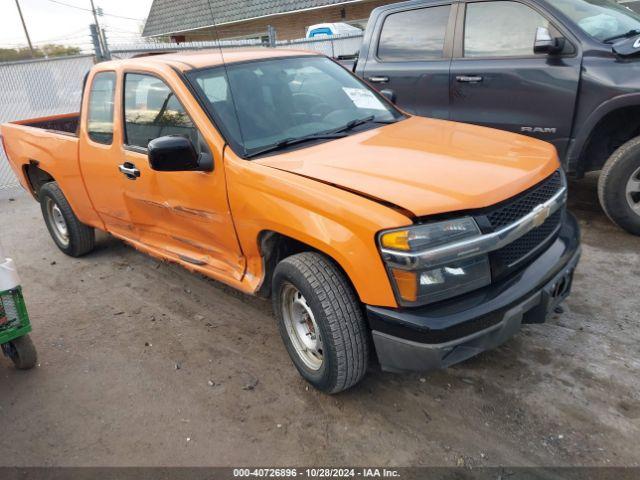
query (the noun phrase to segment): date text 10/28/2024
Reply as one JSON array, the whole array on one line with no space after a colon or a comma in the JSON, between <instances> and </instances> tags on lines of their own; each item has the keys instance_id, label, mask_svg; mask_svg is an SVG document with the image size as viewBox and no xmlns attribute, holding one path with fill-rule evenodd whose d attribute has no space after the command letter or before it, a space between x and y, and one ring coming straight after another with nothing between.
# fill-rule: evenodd
<instances>
[{"instance_id":1,"label":"date text 10/28/2024","mask_svg":"<svg viewBox=\"0 0 640 480\"><path fill-rule=\"evenodd\" d=\"M293 468L241 468L233 470L233 477L238 478L246 477L269 478L282 478L286 477L293 478L297 477L308 478L399 478L400 474L397 470L382 468L308 468L301 469Z\"/></svg>"}]
</instances>

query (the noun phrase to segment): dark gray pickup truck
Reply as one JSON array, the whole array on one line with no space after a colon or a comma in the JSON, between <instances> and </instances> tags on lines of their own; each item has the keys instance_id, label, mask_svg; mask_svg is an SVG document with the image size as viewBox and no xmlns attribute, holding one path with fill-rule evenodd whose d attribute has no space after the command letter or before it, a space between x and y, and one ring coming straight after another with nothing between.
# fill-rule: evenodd
<instances>
[{"instance_id":1,"label":"dark gray pickup truck","mask_svg":"<svg viewBox=\"0 0 640 480\"><path fill-rule=\"evenodd\" d=\"M609 217L627 231L640 236L640 15L610 0L416 0L379 7L372 12L354 71L407 111L414 114L490 126L540 138L555 144L567 173L579 178L587 172L600 170L599 195L602 206Z\"/></svg>"}]
</instances>

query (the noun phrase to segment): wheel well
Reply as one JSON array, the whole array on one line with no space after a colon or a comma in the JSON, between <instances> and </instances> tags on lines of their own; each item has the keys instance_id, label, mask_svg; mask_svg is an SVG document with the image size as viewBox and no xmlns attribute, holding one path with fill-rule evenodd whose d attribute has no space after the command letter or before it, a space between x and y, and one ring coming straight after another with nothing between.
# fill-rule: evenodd
<instances>
[{"instance_id":1,"label":"wheel well","mask_svg":"<svg viewBox=\"0 0 640 480\"><path fill-rule=\"evenodd\" d=\"M32 162L27 165L24 168L25 175L29 182L31 186L32 192L36 199L38 199L39 192L43 185L50 182L55 181L55 179L47 172L39 167L36 162Z\"/></svg>"},{"instance_id":2,"label":"wheel well","mask_svg":"<svg viewBox=\"0 0 640 480\"><path fill-rule=\"evenodd\" d=\"M338 268L344 275L347 281L352 286L354 293L358 296L357 292L349 277L339 263L324 252L314 247L290 237L273 231L264 231L260 233L258 240L264 267L264 279L256 294L267 299L271 294L271 286L273 274L276 267L281 260L293 255L304 252L317 252L329 258Z\"/></svg>"},{"instance_id":3,"label":"wheel well","mask_svg":"<svg viewBox=\"0 0 640 480\"><path fill-rule=\"evenodd\" d=\"M259 296L267 298L271 295L271 282L274 270L279 262L285 258L295 254L307 251L316 251L318 250L304 243L292 238L273 231L264 231L260 233L258 240L259 248L263 259L264 271L264 279L260 287L257 292Z\"/></svg>"},{"instance_id":4,"label":"wheel well","mask_svg":"<svg viewBox=\"0 0 640 480\"><path fill-rule=\"evenodd\" d=\"M593 129L592 133L586 146L581 167L581 172L586 172L600 170L611 155L616 150L625 143L636 136L640 135L640 106L633 106L619 109L609 113L602 118Z\"/></svg>"}]
</instances>

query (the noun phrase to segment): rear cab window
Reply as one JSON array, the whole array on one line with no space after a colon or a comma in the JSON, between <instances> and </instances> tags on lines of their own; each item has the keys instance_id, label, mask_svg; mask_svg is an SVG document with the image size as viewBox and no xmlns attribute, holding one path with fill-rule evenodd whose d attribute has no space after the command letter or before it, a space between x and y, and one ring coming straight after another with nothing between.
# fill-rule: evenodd
<instances>
[{"instance_id":1,"label":"rear cab window","mask_svg":"<svg viewBox=\"0 0 640 480\"><path fill-rule=\"evenodd\" d=\"M381 32L377 52L378 58L382 61L417 61L439 59L443 58L445 38L451 10L451 4L426 8L414 9L390 14L385 19Z\"/></svg>"},{"instance_id":2,"label":"rear cab window","mask_svg":"<svg viewBox=\"0 0 640 480\"><path fill-rule=\"evenodd\" d=\"M114 124L114 102L116 79L116 73L112 71L98 72L93 78L90 90L87 120L87 129L89 138L94 142L107 145L111 145L113 140Z\"/></svg>"}]
</instances>

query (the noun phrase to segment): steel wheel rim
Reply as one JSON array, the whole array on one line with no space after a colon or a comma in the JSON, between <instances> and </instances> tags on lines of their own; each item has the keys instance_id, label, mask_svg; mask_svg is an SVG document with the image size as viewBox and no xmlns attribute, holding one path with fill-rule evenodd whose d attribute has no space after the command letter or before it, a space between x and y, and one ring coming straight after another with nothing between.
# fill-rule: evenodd
<instances>
[{"instance_id":1,"label":"steel wheel rim","mask_svg":"<svg viewBox=\"0 0 640 480\"><path fill-rule=\"evenodd\" d=\"M626 187L626 198L629 205L634 212L638 215L640 215L640 167L635 170L628 180Z\"/></svg>"},{"instance_id":2,"label":"steel wheel rim","mask_svg":"<svg viewBox=\"0 0 640 480\"><path fill-rule=\"evenodd\" d=\"M288 336L298 356L309 369L316 371L322 367L323 361L323 344L319 329L312 311L305 298L299 290L290 283L285 283L282 290L281 297L281 306L284 323Z\"/></svg>"},{"instance_id":3,"label":"steel wheel rim","mask_svg":"<svg viewBox=\"0 0 640 480\"><path fill-rule=\"evenodd\" d=\"M67 224L59 206L52 199L48 198L46 200L46 209L54 235L59 242L64 246L68 246L69 242L69 236Z\"/></svg>"}]
</instances>

